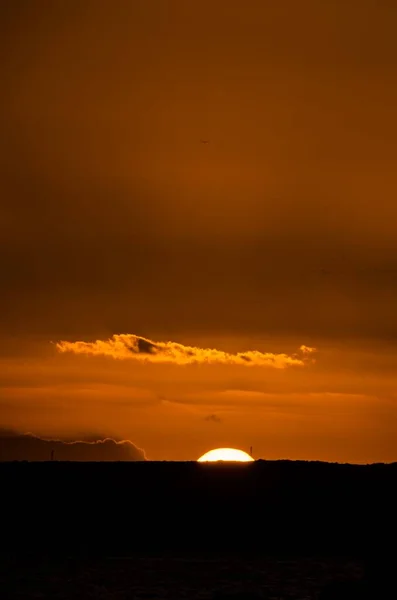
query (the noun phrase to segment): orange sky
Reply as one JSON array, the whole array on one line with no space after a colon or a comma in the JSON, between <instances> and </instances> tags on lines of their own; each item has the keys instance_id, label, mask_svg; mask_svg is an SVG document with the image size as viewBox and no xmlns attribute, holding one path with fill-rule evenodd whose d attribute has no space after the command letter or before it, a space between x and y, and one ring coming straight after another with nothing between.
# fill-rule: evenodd
<instances>
[{"instance_id":1,"label":"orange sky","mask_svg":"<svg viewBox=\"0 0 397 600\"><path fill-rule=\"evenodd\" d=\"M385 0L274 2L265 1L87 0L83 2L4 0L0 7L0 42L2 87L0 157L0 263L2 278L0 301L0 427L44 435L128 438L154 459L194 459L215 446L254 447L254 455L266 458L301 458L362 462L397 460L397 411L396 400L397 346L396 135L397 4ZM57 342L105 342L118 333L203 349L212 348L231 355L252 351L292 356L303 345L318 349L301 365L242 364L235 360L185 364L58 351Z\"/></svg>"},{"instance_id":2,"label":"orange sky","mask_svg":"<svg viewBox=\"0 0 397 600\"><path fill-rule=\"evenodd\" d=\"M41 436L82 439L86 437L128 439L144 450L149 459L195 459L212 447L236 447L248 450L252 444L255 456L269 459L286 458L359 462L390 461L395 459L396 437L396 384L397 356L392 346L371 346L362 342L357 346L340 342L332 346L324 341L320 349L301 364L277 368L270 366L198 363L185 365L163 362L155 362L57 352L54 345L35 339L22 350L18 341L1 360L2 424L6 429L32 432ZM234 346L249 347L246 339L219 340L219 346L233 350ZM275 346L272 338L265 340L251 337L250 342L257 348ZM285 340L284 347L293 354L296 348Z\"/></svg>"}]
</instances>

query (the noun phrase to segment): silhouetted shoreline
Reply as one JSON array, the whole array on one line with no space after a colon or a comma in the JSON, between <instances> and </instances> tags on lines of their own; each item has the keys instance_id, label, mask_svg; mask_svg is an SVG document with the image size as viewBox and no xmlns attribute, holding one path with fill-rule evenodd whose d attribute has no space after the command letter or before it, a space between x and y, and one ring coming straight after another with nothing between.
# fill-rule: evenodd
<instances>
[{"instance_id":1,"label":"silhouetted shoreline","mask_svg":"<svg viewBox=\"0 0 397 600\"><path fill-rule=\"evenodd\" d=\"M395 529L395 520L397 464L356 465L297 461L260 461L244 464L179 462L129 462L107 463L57 462L36 463L22 462L0 463L0 471L5 511L14 524L13 533L7 544L21 548L23 539L35 540L35 551L70 551L115 554L138 551L237 550L243 552L318 554L324 553L343 555L373 552L374 545L383 547Z\"/></svg>"}]
</instances>

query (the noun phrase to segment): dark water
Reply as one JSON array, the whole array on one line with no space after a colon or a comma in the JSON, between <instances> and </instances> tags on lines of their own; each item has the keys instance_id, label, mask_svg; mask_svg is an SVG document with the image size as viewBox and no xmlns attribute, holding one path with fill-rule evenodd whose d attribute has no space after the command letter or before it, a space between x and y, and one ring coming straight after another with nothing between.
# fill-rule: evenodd
<instances>
[{"instance_id":1,"label":"dark water","mask_svg":"<svg viewBox=\"0 0 397 600\"><path fill-rule=\"evenodd\" d=\"M4 562L0 570L2 598L28 600L32 598L70 600L79 598L104 600L191 599L213 600L218 599L253 600L316 599L331 581L359 581L364 571L360 562L350 559L292 559L260 558L243 559L235 557L160 557L81 559L66 558L55 562L48 559Z\"/></svg>"}]
</instances>

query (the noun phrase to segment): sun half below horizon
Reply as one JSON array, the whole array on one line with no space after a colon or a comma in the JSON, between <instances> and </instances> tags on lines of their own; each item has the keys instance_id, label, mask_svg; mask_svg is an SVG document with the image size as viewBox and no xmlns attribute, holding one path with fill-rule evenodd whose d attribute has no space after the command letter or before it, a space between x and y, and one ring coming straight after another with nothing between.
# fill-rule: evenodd
<instances>
[{"instance_id":1,"label":"sun half below horizon","mask_svg":"<svg viewBox=\"0 0 397 600\"><path fill-rule=\"evenodd\" d=\"M220 461L231 462L250 462L254 460L249 454L243 451L238 449L228 448L218 448L207 452L200 457L197 462L216 462Z\"/></svg>"}]
</instances>

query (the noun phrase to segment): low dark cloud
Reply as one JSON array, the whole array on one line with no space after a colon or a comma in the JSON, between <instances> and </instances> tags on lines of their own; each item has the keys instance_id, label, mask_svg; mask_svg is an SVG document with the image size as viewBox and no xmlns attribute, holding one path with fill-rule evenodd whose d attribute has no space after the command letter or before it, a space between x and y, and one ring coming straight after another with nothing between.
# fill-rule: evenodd
<instances>
[{"instance_id":1,"label":"low dark cloud","mask_svg":"<svg viewBox=\"0 0 397 600\"><path fill-rule=\"evenodd\" d=\"M221 423L222 421L222 420L218 415L214 414L210 414L205 417L205 421L210 422L217 423Z\"/></svg>"},{"instance_id":2,"label":"low dark cloud","mask_svg":"<svg viewBox=\"0 0 397 600\"><path fill-rule=\"evenodd\" d=\"M0 432L0 461L26 460L31 461L44 461L52 459L60 461L139 461L146 460L144 451L128 440L117 441L110 438L98 439L94 441L66 441L41 438L30 433L22 434L6 430Z\"/></svg>"}]
</instances>

